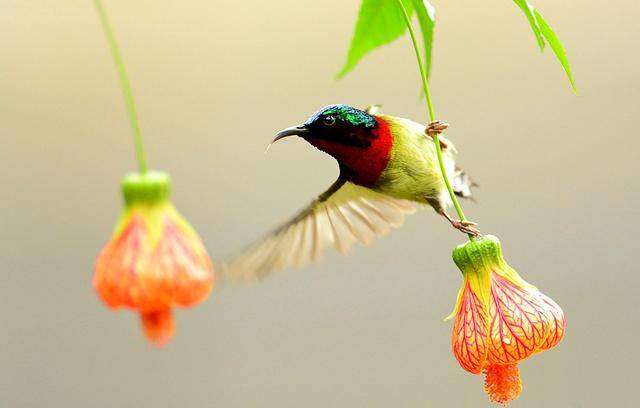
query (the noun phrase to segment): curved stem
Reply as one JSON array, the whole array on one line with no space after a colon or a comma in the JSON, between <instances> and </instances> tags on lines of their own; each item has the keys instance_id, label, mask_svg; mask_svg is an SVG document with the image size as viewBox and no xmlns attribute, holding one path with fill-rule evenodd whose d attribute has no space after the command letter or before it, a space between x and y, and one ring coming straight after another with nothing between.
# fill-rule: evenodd
<instances>
[{"instance_id":1,"label":"curved stem","mask_svg":"<svg viewBox=\"0 0 640 408\"><path fill-rule=\"evenodd\" d=\"M423 89L426 98L427 112L431 122L435 121L435 114L432 101L425 68L423 60L421 56L415 33L412 27L410 18L402 1L403 0L396 0L401 10L410 35L417 60L422 81ZM446 187L460 220L464 221L466 219L462 209L456 197L445 169L438 133L433 136L439 165Z\"/></svg>"},{"instance_id":2,"label":"curved stem","mask_svg":"<svg viewBox=\"0 0 640 408\"><path fill-rule=\"evenodd\" d=\"M133 139L138 166L140 173L147 173L147 164L143 141L137 115L135 103L130 84L122 57L112 29L108 19L108 16L101 0L94 0L95 7L99 16L103 30L107 39L118 75L120 82L133 135Z\"/></svg>"}]
</instances>

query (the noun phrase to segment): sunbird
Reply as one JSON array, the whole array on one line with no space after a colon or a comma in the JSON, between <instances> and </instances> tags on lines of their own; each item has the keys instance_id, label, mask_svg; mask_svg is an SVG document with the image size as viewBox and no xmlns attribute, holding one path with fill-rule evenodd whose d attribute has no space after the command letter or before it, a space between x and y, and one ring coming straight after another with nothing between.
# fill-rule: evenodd
<instances>
[{"instance_id":1,"label":"sunbird","mask_svg":"<svg viewBox=\"0 0 640 408\"><path fill-rule=\"evenodd\" d=\"M333 246L341 253L346 253L356 241L366 245L374 239L403 224L405 215L415 212L417 204L428 205L450 222L453 227L467 234L480 235L475 223L453 219L446 211L452 204L439 167L433 136L447 130L448 124L437 120L425 126L410 120L381 113L378 105L362 110L341 104L327 106L315 113L303 124L287 128L277 133L271 144L289 136L297 136L336 159L340 172L335 182L292 219L222 263L223 274L230 280L259 280L278 270L291 266L300 266L319 260L326 247ZM445 167L455 194L465 198L471 197L474 184L469 176L455 164L456 150L451 140L439 136Z\"/></svg>"}]
</instances>

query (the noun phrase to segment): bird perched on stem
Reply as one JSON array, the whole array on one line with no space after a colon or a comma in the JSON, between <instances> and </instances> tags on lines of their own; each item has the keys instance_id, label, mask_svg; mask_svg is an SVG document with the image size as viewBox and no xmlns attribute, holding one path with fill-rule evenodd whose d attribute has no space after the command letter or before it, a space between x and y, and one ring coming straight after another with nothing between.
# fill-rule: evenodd
<instances>
[{"instance_id":1,"label":"bird perched on stem","mask_svg":"<svg viewBox=\"0 0 640 408\"><path fill-rule=\"evenodd\" d=\"M405 215L415 212L415 204L427 204L443 216L457 229L467 234L480 235L475 223L453 219L445 212L451 203L438 163L433 136L449 128L446 123L437 121L425 126L407 119L382 114L376 105L363 111L346 105L330 105L315 113L303 124L285 129L276 135L272 143L290 136L299 136L318 149L334 157L339 165L340 173L337 180L308 206L286 223L223 263L222 272L231 281L263 279L271 272L293 265L301 266L319 259L327 246L334 246L340 252L345 254L356 241L367 245L376 237L384 235L394 228L403 225ZM456 149L450 141L439 136L445 167L455 193L462 197L470 197L473 184L467 174L455 165Z\"/></svg>"}]
</instances>

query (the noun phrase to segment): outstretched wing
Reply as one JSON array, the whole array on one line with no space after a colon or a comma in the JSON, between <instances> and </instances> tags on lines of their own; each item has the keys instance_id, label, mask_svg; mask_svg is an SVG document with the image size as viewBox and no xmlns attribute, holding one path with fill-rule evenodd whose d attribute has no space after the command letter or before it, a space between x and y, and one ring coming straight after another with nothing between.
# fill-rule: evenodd
<instances>
[{"instance_id":1,"label":"outstretched wing","mask_svg":"<svg viewBox=\"0 0 640 408\"><path fill-rule=\"evenodd\" d=\"M339 178L333 185L290 221L248 247L222 264L222 275L230 281L249 281L262 279L272 272L291 266L302 266L320 259L326 247L335 246L340 253L346 253L356 241L368 245L374 238L387 234L391 229L402 225L406 214L415 213L415 205L409 201L393 198L356 185Z\"/></svg>"}]
</instances>

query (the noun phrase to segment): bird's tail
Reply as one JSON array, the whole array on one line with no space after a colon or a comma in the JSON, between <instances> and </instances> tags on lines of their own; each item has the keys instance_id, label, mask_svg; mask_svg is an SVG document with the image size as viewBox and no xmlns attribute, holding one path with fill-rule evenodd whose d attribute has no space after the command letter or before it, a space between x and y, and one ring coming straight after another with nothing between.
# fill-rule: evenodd
<instances>
[{"instance_id":1,"label":"bird's tail","mask_svg":"<svg viewBox=\"0 0 640 408\"><path fill-rule=\"evenodd\" d=\"M455 194L461 197L466 198L472 198L472 188L478 186L470 177L465 171L460 168L456 168L455 173L452 179L452 187Z\"/></svg>"}]
</instances>

